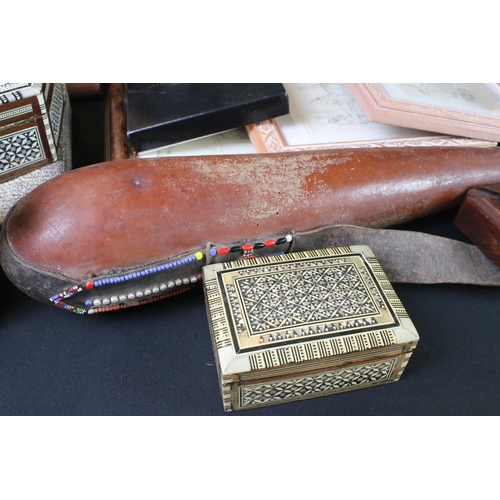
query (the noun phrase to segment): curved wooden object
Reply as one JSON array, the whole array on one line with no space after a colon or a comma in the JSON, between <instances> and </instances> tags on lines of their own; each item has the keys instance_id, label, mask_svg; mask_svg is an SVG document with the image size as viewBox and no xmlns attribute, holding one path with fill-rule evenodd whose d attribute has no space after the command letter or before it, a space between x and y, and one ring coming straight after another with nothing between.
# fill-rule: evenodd
<instances>
[{"instance_id":1,"label":"curved wooden object","mask_svg":"<svg viewBox=\"0 0 500 500\"><path fill-rule=\"evenodd\" d=\"M9 214L2 229L1 246L3 267L10 279L32 297L82 312L89 312L74 296L84 297L95 292L94 284L112 285L108 296L119 299L138 283L132 279L118 280L136 271L151 271L159 285L182 279L188 287L210 257L211 245L228 247L231 258L240 257L241 244L288 236L294 233L337 224L349 224L370 227L385 227L428 215L458 204L470 188L500 182L500 150L496 148L452 148L386 148L248 155L119 160L77 169L41 185L22 199ZM142 296L131 301L113 300L115 308L144 302ZM165 290L150 294L160 298L169 290ZM167 269L161 267L174 262L179 264ZM212 250L213 258L222 258L221 254ZM151 278L142 288L155 285ZM182 271L191 281L188 285Z\"/></svg>"}]
</instances>

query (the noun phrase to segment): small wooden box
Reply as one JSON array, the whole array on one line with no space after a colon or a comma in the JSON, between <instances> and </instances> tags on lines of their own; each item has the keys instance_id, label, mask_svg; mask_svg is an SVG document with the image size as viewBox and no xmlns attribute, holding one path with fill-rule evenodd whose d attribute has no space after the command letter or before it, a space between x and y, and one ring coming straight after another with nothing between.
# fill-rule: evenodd
<instances>
[{"instance_id":1,"label":"small wooden box","mask_svg":"<svg viewBox=\"0 0 500 500\"><path fill-rule=\"evenodd\" d=\"M38 185L71 168L71 108L65 84L19 83L1 83L0 88L0 225L8 211L19 199Z\"/></svg>"},{"instance_id":2,"label":"small wooden box","mask_svg":"<svg viewBox=\"0 0 500 500\"><path fill-rule=\"evenodd\" d=\"M415 328L382 269L369 248L365 246L353 246L294 253L208 265L203 270L207 311L225 411L255 408L332 394L397 381L400 377L419 339Z\"/></svg>"},{"instance_id":3,"label":"small wooden box","mask_svg":"<svg viewBox=\"0 0 500 500\"><path fill-rule=\"evenodd\" d=\"M474 188L468 191L465 199L458 212L454 222L457 227L486 255L496 263L500 268L500 184L479 188Z\"/></svg>"},{"instance_id":4,"label":"small wooden box","mask_svg":"<svg viewBox=\"0 0 500 500\"><path fill-rule=\"evenodd\" d=\"M0 181L4 181L58 160L58 154L63 118L66 105L64 84L0 84Z\"/></svg>"}]
</instances>

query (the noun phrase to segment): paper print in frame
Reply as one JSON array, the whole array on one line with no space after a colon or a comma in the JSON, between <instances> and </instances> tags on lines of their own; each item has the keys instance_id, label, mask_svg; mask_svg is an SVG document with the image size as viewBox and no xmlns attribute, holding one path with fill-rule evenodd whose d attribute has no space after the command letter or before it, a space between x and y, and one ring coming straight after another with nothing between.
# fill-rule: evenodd
<instances>
[{"instance_id":1,"label":"paper print in frame","mask_svg":"<svg viewBox=\"0 0 500 500\"><path fill-rule=\"evenodd\" d=\"M247 126L250 139L259 153L324 149L377 147L388 147L447 146L468 146L487 147L496 146L495 142L440 135L432 132L377 123L370 120L354 97L347 84L326 84L322 83L296 84L284 84L289 96L291 114Z\"/></svg>"},{"instance_id":2,"label":"paper print in frame","mask_svg":"<svg viewBox=\"0 0 500 500\"><path fill-rule=\"evenodd\" d=\"M495 83L352 83L347 85L371 121L399 126L411 126L418 129L490 141L500 142L500 86Z\"/></svg>"}]
</instances>

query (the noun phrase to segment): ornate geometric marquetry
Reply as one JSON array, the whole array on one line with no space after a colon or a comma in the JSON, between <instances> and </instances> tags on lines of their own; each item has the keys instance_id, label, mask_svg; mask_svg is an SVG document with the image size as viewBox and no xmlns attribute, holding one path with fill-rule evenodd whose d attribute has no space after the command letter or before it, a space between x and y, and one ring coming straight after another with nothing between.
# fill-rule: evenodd
<instances>
[{"instance_id":1,"label":"ornate geometric marquetry","mask_svg":"<svg viewBox=\"0 0 500 500\"><path fill-rule=\"evenodd\" d=\"M11 101L14 101L22 99L22 95L20 91L28 86L30 84L22 83L4 83L0 85L0 104L5 104Z\"/></svg>"},{"instance_id":2,"label":"ornate geometric marquetry","mask_svg":"<svg viewBox=\"0 0 500 500\"><path fill-rule=\"evenodd\" d=\"M34 126L27 129L4 136L0 138L0 174L22 168L45 159L45 155L37 127Z\"/></svg>"},{"instance_id":3,"label":"ornate geometric marquetry","mask_svg":"<svg viewBox=\"0 0 500 500\"><path fill-rule=\"evenodd\" d=\"M229 411L309 398L398 380L402 373L418 341L418 334L384 272L367 246L355 246L320 249L274 256L212 264L203 268L206 305L225 410Z\"/></svg>"},{"instance_id":4,"label":"ornate geometric marquetry","mask_svg":"<svg viewBox=\"0 0 500 500\"><path fill-rule=\"evenodd\" d=\"M334 318L350 318L358 315L373 314L378 312L377 306L361 280L358 272L353 264L338 265L330 268L323 260L319 264L326 267L307 267L297 269L292 273L274 273L245 277L234 281L245 304L248 323L251 328L251 335L279 328L302 326L314 321L325 321Z\"/></svg>"},{"instance_id":5,"label":"ornate geometric marquetry","mask_svg":"<svg viewBox=\"0 0 500 500\"><path fill-rule=\"evenodd\" d=\"M256 352L249 357L251 370L260 370L275 367L283 365L349 354L377 348L386 348L396 344L396 336L393 329L363 332L317 340L309 340L307 336L302 338L310 341L306 342L294 343L288 346Z\"/></svg>"},{"instance_id":6,"label":"ornate geometric marquetry","mask_svg":"<svg viewBox=\"0 0 500 500\"><path fill-rule=\"evenodd\" d=\"M49 111L50 122L52 129L54 139L56 146L59 142L59 138L61 126L61 122L63 114L64 102L64 98L63 89L61 84L55 84Z\"/></svg>"},{"instance_id":7,"label":"ornate geometric marquetry","mask_svg":"<svg viewBox=\"0 0 500 500\"><path fill-rule=\"evenodd\" d=\"M268 342L280 342L307 336L313 337L360 331L374 325L390 327L396 325L391 306L375 276L368 269L366 260L361 254L351 253L340 256L334 253L328 254L323 250L302 260L297 254L277 256L278 263L269 263L257 260L260 265L250 265L242 266L241 262L224 264L227 269L219 274L221 284L219 304L225 303L226 316L220 318L219 325L223 326L225 321L229 323L229 328L225 328L224 340L232 332L236 350L252 348Z\"/></svg>"},{"instance_id":8,"label":"ornate geometric marquetry","mask_svg":"<svg viewBox=\"0 0 500 500\"><path fill-rule=\"evenodd\" d=\"M2 105L22 100L22 99L40 94L42 90L42 84L24 83L0 83L0 105Z\"/></svg>"},{"instance_id":9,"label":"ornate geometric marquetry","mask_svg":"<svg viewBox=\"0 0 500 500\"><path fill-rule=\"evenodd\" d=\"M65 88L63 84L0 84L0 96L4 99L0 99L0 183L4 183L33 170L38 169L58 159L57 145L54 141L54 134L58 138L62 137L62 122L64 111ZM69 143L66 138L63 150L69 149ZM46 97L50 97L51 106L47 108ZM7 183L2 186L7 191ZM70 125L68 121L66 128Z\"/></svg>"},{"instance_id":10,"label":"ornate geometric marquetry","mask_svg":"<svg viewBox=\"0 0 500 500\"><path fill-rule=\"evenodd\" d=\"M39 83L0 83L0 225L4 220L7 214L14 204L40 184L66 171L71 169L71 107L65 84Z\"/></svg>"},{"instance_id":11,"label":"ornate geometric marquetry","mask_svg":"<svg viewBox=\"0 0 500 500\"><path fill-rule=\"evenodd\" d=\"M356 386L365 386L373 384L378 384L389 381L396 364L396 358L344 369L330 370L314 375L285 379L272 382L241 386L239 393L241 409L250 406L275 404L296 399L303 399L320 395L325 395L350 389Z\"/></svg>"},{"instance_id":12,"label":"ornate geometric marquetry","mask_svg":"<svg viewBox=\"0 0 500 500\"><path fill-rule=\"evenodd\" d=\"M31 114L33 113L33 107L31 104L27 104L27 105L16 107L12 109L8 109L7 111L3 111L2 107L0 107L0 125L4 128L5 124L1 123L2 122L15 119L24 115Z\"/></svg>"}]
</instances>

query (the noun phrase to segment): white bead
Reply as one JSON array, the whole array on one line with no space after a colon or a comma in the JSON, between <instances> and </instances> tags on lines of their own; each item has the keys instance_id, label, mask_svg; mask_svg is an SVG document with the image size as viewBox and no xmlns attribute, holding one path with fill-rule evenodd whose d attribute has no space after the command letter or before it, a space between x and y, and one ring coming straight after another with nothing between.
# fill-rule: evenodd
<instances>
[{"instance_id":1,"label":"white bead","mask_svg":"<svg viewBox=\"0 0 500 500\"><path fill-rule=\"evenodd\" d=\"M112 296L110 300L111 300L111 303L115 303L114 304L119 302L119 300L117 296Z\"/></svg>"},{"instance_id":2,"label":"white bead","mask_svg":"<svg viewBox=\"0 0 500 500\"><path fill-rule=\"evenodd\" d=\"M163 291L167 289L168 288L167 284L164 283L160 285L160 290Z\"/></svg>"},{"instance_id":3,"label":"white bead","mask_svg":"<svg viewBox=\"0 0 500 500\"><path fill-rule=\"evenodd\" d=\"M140 298L141 297L145 294L143 292L139 290L140 291L136 291L135 296Z\"/></svg>"},{"instance_id":4,"label":"white bead","mask_svg":"<svg viewBox=\"0 0 500 500\"><path fill-rule=\"evenodd\" d=\"M97 299L96 298L93 302L93 305L96 306L101 306L102 304L101 300Z\"/></svg>"},{"instance_id":5,"label":"white bead","mask_svg":"<svg viewBox=\"0 0 500 500\"><path fill-rule=\"evenodd\" d=\"M102 303L104 304L102 305L108 305L110 304L110 300L108 298L104 298L106 299L103 299Z\"/></svg>"},{"instance_id":6,"label":"white bead","mask_svg":"<svg viewBox=\"0 0 500 500\"><path fill-rule=\"evenodd\" d=\"M175 285L179 286L182 285L182 280L180 279L176 279L175 281Z\"/></svg>"},{"instance_id":7,"label":"white bead","mask_svg":"<svg viewBox=\"0 0 500 500\"><path fill-rule=\"evenodd\" d=\"M135 295L133 293L129 293L127 296L128 299L135 299Z\"/></svg>"},{"instance_id":8,"label":"white bead","mask_svg":"<svg viewBox=\"0 0 500 500\"><path fill-rule=\"evenodd\" d=\"M120 295L119 298L120 301L125 301L127 300L127 296L125 295Z\"/></svg>"},{"instance_id":9,"label":"white bead","mask_svg":"<svg viewBox=\"0 0 500 500\"><path fill-rule=\"evenodd\" d=\"M154 293L158 293L160 290L161 289L157 286L153 288L152 292Z\"/></svg>"},{"instance_id":10,"label":"white bead","mask_svg":"<svg viewBox=\"0 0 500 500\"><path fill-rule=\"evenodd\" d=\"M147 289L144 291L144 295L149 296L147 295L151 295L151 293L152 293L150 289Z\"/></svg>"}]
</instances>

